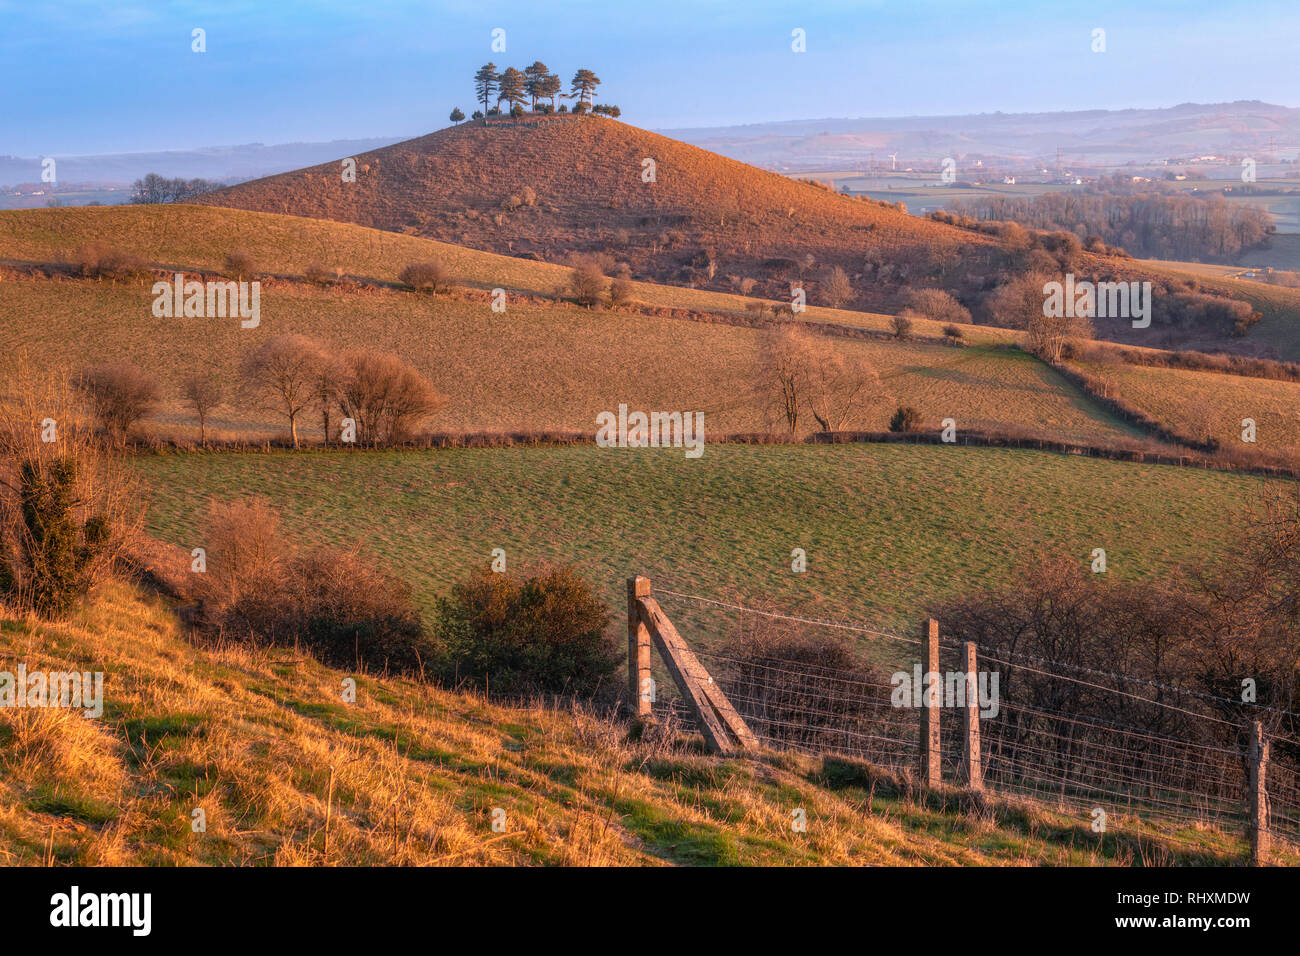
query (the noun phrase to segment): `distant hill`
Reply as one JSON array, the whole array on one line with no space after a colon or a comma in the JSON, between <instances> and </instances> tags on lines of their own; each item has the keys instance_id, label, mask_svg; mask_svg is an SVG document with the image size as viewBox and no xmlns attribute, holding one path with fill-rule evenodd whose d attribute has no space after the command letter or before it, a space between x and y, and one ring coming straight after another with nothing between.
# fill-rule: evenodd
<instances>
[{"instance_id":1,"label":"distant hill","mask_svg":"<svg viewBox=\"0 0 1300 956\"><path fill-rule=\"evenodd\" d=\"M78 156L56 156L58 183L93 183L113 185L128 184L150 172L155 172L168 177L200 178L228 181L254 178L372 149L394 142L398 137L337 140L332 142L265 145L259 143L189 149ZM42 157L0 156L0 188L41 181Z\"/></svg>"},{"instance_id":2,"label":"distant hill","mask_svg":"<svg viewBox=\"0 0 1300 956\"><path fill-rule=\"evenodd\" d=\"M1048 165L1054 164L1058 147L1066 161L1077 164L1118 165L1130 162L1143 163L1208 154L1262 154L1275 142L1279 153L1293 160L1300 151L1300 110L1251 100L1219 104L1184 104L1167 108L1011 114L998 112L974 115L802 120L725 127L664 130L665 135L768 169L854 168L874 157L878 165L897 153L900 162L938 161L946 157L998 157Z\"/></svg>"}]
</instances>

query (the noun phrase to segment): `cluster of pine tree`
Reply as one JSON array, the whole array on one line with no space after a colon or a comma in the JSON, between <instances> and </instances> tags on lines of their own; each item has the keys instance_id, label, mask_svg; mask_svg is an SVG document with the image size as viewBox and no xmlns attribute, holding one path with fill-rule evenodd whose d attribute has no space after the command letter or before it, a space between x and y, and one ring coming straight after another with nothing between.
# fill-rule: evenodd
<instances>
[{"instance_id":1,"label":"cluster of pine tree","mask_svg":"<svg viewBox=\"0 0 1300 956\"><path fill-rule=\"evenodd\" d=\"M489 63L480 68L474 76L476 99L483 107L473 113L473 120L502 114L501 103L507 103L509 115L519 117L525 115L524 102L535 113L568 112L568 105L556 105L557 98L577 100L572 109L576 114L589 112L616 117L622 114L617 106L593 104L594 93L602 81L589 69L578 69L571 80L569 94L562 93L563 81L539 60L521 71L511 66L498 73L495 63ZM451 121L459 122L466 117L458 107L451 114Z\"/></svg>"}]
</instances>

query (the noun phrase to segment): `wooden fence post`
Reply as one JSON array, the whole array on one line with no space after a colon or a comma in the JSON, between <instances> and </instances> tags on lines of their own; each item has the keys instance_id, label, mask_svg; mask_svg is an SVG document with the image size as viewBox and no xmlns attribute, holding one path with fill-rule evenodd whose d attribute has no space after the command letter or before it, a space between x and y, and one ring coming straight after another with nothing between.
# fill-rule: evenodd
<instances>
[{"instance_id":1,"label":"wooden fence post","mask_svg":"<svg viewBox=\"0 0 1300 956\"><path fill-rule=\"evenodd\" d=\"M651 596L651 582L647 577L635 576L627 580L628 613L628 657L629 705L631 713L637 718L650 718L652 712L651 641L650 633L641 617L639 600Z\"/></svg>"},{"instance_id":2,"label":"wooden fence post","mask_svg":"<svg viewBox=\"0 0 1300 956\"><path fill-rule=\"evenodd\" d=\"M1256 721L1248 725L1249 745L1249 782L1251 863L1256 866L1267 865L1270 854L1270 825L1268 799L1266 783L1270 744L1260 722Z\"/></svg>"},{"instance_id":3,"label":"wooden fence post","mask_svg":"<svg viewBox=\"0 0 1300 956\"><path fill-rule=\"evenodd\" d=\"M978 678L976 645L972 642L965 642L965 670L964 735L963 756L961 777L967 787L975 792L984 790L980 744Z\"/></svg>"},{"instance_id":4,"label":"wooden fence post","mask_svg":"<svg viewBox=\"0 0 1300 956\"><path fill-rule=\"evenodd\" d=\"M920 713L920 741L921 779L923 784L936 788L941 781L940 720L942 700L935 701L929 688L931 679L938 681L939 665L939 626L936 620L928 619L923 630L922 709Z\"/></svg>"},{"instance_id":5,"label":"wooden fence post","mask_svg":"<svg viewBox=\"0 0 1300 956\"><path fill-rule=\"evenodd\" d=\"M641 616L666 667L682 694L710 748L717 753L730 754L736 750L753 750L758 748L758 740L711 676L701 664L653 597L643 597L637 599Z\"/></svg>"}]
</instances>

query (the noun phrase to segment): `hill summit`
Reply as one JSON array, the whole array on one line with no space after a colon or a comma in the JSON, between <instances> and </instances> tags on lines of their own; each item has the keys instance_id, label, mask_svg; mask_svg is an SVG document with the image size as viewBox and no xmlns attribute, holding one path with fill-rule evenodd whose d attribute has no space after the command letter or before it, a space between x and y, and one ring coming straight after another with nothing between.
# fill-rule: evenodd
<instances>
[{"instance_id":1,"label":"hill summit","mask_svg":"<svg viewBox=\"0 0 1300 956\"><path fill-rule=\"evenodd\" d=\"M815 278L837 264L851 276L862 274L864 259L874 259L874 269L887 265L898 279L935 272L992 241L987 237L912 216L890 204L841 196L818 184L796 181L609 118L571 116L467 123L355 156L355 181L344 174L354 165L343 159L230 187L201 197L203 203L355 223L527 258L561 262L576 253L609 253L640 277L724 289L752 277L760 290L785 298L789 279ZM868 305L890 304L870 295L858 301Z\"/></svg>"}]
</instances>

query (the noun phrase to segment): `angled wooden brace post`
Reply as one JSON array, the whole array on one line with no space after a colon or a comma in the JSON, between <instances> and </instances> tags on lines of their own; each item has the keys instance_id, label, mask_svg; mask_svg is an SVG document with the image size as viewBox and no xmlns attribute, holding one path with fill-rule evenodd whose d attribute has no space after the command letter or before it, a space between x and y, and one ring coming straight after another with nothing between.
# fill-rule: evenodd
<instances>
[{"instance_id":1,"label":"angled wooden brace post","mask_svg":"<svg viewBox=\"0 0 1300 956\"><path fill-rule=\"evenodd\" d=\"M629 662L631 666L632 634L642 626L648 631L669 672L691 710L710 748L717 753L730 754L738 750L755 750L759 745L757 739L711 676L691 651L684 640L650 593L649 581L641 577L629 579ZM636 612L635 625L632 616L633 606ZM638 653L638 673L640 669L640 657Z\"/></svg>"}]
</instances>

